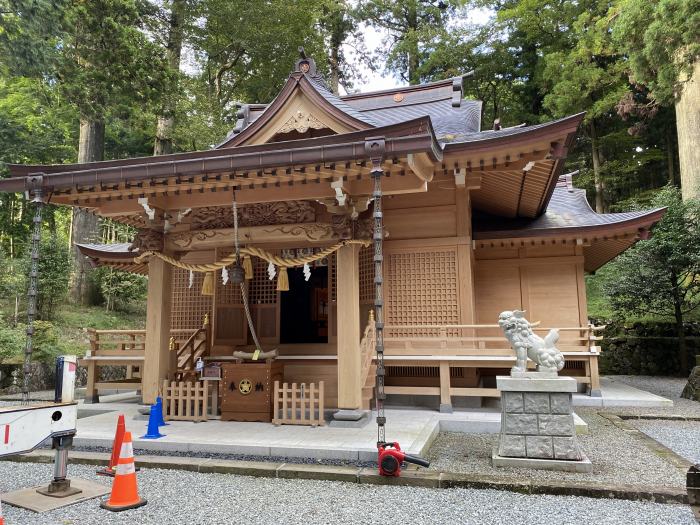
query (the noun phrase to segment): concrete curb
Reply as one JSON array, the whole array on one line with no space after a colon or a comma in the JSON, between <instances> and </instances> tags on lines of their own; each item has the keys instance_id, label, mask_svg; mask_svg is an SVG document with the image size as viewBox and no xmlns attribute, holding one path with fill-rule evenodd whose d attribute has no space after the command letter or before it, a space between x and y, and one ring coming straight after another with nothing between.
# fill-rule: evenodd
<instances>
[{"instance_id":1,"label":"concrete curb","mask_svg":"<svg viewBox=\"0 0 700 525\"><path fill-rule=\"evenodd\" d=\"M700 416L688 416L668 414L660 414L656 415L650 414L643 415L627 414L617 414L618 417L624 420L657 420L680 421L700 421Z\"/></svg>"},{"instance_id":2,"label":"concrete curb","mask_svg":"<svg viewBox=\"0 0 700 525\"><path fill-rule=\"evenodd\" d=\"M688 503L686 489L679 487L616 485L592 485L567 481L555 482L515 481L507 477L482 474L465 474L414 469L404 470L400 478L379 477L376 468L345 466L245 461L189 457L144 455L137 457L136 464L143 468L153 468L274 478L325 480L365 484L405 486L446 489L453 488L502 490L535 495L559 495L665 503ZM103 466L109 461L108 453L80 451L70 451L69 462L75 464ZM50 463L54 461L54 454L48 450L38 450L27 454L2 458L3 461Z\"/></svg>"}]
</instances>

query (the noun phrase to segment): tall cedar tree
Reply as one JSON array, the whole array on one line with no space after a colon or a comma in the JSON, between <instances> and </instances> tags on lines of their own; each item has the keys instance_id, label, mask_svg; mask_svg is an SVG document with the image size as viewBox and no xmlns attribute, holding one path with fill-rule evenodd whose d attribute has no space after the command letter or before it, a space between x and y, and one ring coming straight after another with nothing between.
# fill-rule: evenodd
<instances>
[{"instance_id":1,"label":"tall cedar tree","mask_svg":"<svg viewBox=\"0 0 700 525\"><path fill-rule=\"evenodd\" d=\"M611 9L611 16L614 20L613 35L619 48L629 56L629 63L634 79L648 87L654 100L660 104L675 104L677 134L681 182L683 198L700 198L700 0L619 0Z\"/></svg>"},{"instance_id":2,"label":"tall cedar tree","mask_svg":"<svg viewBox=\"0 0 700 525\"><path fill-rule=\"evenodd\" d=\"M6 48L5 59L7 65L24 74L51 78L56 81L65 98L77 108L79 119L78 163L104 160L105 116L110 109L121 104L151 103L159 98L163 92L167 73L161 50L144 33L144 17L153 10L149 3L138 0L94 0L87 2L76 0L8 0L2 15L2 38L0 42ZM73 215L71 235L73 244L94 241L98 235L98 218L77 208ZM74 299L83 303L89 302L90 291L88 275L91 268L75 247L73 251L74 271L72 290Z\"/></svg>"},{"instance_id":3,"label":"tall cedar tree","mask_svg":"<svg viewBox=\"0 0 700 525\"><path fill-rule=\"evenodd\" d=\"M464 0L361 0L358 6L358 16L370 26L383 30L388 34L384 40L384 49L376 50L385 56L387 70L398 75L400 79L413 85L421 83L421 66L430 56L433 46L447 31L447 24L459 6L464 5Z\"/></svg>"}]
</instances>

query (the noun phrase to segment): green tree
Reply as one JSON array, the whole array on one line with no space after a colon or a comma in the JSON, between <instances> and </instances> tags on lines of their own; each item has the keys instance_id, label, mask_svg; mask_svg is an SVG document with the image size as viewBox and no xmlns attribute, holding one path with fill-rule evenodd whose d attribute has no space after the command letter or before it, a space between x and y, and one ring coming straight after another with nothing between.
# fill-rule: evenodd
<instances>
[{"instance_id":1,"label":"green tree","mask_svg":"<svg viewBox=\"0 0 700 525\"><path fill-rule=\"evenodd\" d=\"M603 287L614 309L622 315L649 314L673 319L679 341L681 368L686 373L689 369L684 323L685 317L700 306L700 202L696 200L681 201L680 193L676 188L667 187L657 193L651 202L655 207L667 206L665 217L655 226L650 239L639 242L611 263L613 269Z\"/></svg>"},{"instance_id":2,"label":"green tree","mask_svg":"<svg viewBox=\"0 0 700 525\"><path fill-rule=\"evenodd\" d=\"M38 269L37 317L42 320L49 321L53 318L58 305L62 304L67 295L70 279L70 273L71 269L69 251L66 241L62 242L55 238L43 239L40 244L40 255ZM27 290L30 261L28 251L24 259L24 274L27 278L22 289Z\"/></svg>"},{"instance_id":3,"label":"green tree","mask_svg":"<svg viewBox=\"0 0 700 525\"><path fill-rule=\"evenodd\" d=\"M198 14L202 21L193 32L192 43L202 69L202 77L209 89L208 94L218 105L218 115L212 115L214 121L227 122L231 127L236 112L235 101L267 103L276 96L298 56L298 46L303 45L308 55L315 57L319 66L325 68L323 46L323 41L317 26L322 10L322 4L314 0L252 2L241 0L202 0Z\"/></svg>"},{"instance_id":4,"label":"green tree","mask_svg":"<svg viewBox=\"0 0 700 525\"><path fill-rule=\"evenodd\" d=\"M95 0L88 2L77 0L5 0L0 25L1 64L17 73L36 78L47 78L56 83L62 96L76 108L79 116L78 163L104 160L105 119L110 109L124 103L148 105L154 103L162 95L169 71L164 61L163 52L146 34L146 17L153 13L152 5L140 0ZM71 237L75 243L94 241L98 226L98 218L80 209L74 209ZM87 275L89 268L77 250L73 250L74 267L73 294L77 301L86 302L89 295Z\"/></svg>"},{"instance_id":5,"label":"green tree","mask_svg":"<svg viewBox=\"0 0 700 525\"><path fill-rule=\"evenodd\" d=\"M98 282L99 290L104 302L105 309L108 311L120 310L121 311L128 311L129 307L136 303L145 299L147 288L147 279L143 276L122 271L107 267L101 267L93 274Z\"/></svg>"},{"instance_id":6,"label":"green tree","mask_svg":"<svg viewBox=\"0 0 700 525\"><path fill-rule=\"evenodd\" d=\"M447 32L447 25L451 17L464 2L459 0L361 0L358 6L358 16L369 25L387 32L383 49L378 50L385 58L385 68L411 84L419 84L421 80L421 66L431 54L434 43L438 42Z\"/></svg>"},{"instance_id":7,"label":"green tree","mask_svg":"<svg viewBox=\"0 0 700 525\"><path fill-rule=\"evenodd\" d=\"M670 105L675 103L681 182L684 198L700 198L700 135L698 131L700 124L700 0L620 0L610 9L614 19L613 36L618 46L629 58L629 66L634 79L649 88L651 98L659 104Z\"/></svg>"}]
</instances>

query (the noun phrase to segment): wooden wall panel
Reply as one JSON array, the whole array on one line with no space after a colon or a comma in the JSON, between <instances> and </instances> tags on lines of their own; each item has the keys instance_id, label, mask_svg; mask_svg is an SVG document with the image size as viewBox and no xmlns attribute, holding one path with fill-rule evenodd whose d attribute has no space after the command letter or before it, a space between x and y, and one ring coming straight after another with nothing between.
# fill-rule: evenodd
<instances>
[{"instance_id":1,"label":"wooden wall panel","mask_svg":"<svg viewBox=\"0 0 700 525\"><path fill-rule=\"evenodd\" d=\"M579 326L579 303L576 264L547 264L537 265L527 265L526 277L528 296L528 318L533 321L541 321L544 326L558 327Z\"/></svg>"},{"instance_id":2,"label":"wooden wall panel","mask_svg":"<svg viewBox=\"0 0 700 525\"><path fill-rule=\"evenodd\" d=\"M404 209L408 208L412 209L429 206L434 206L451 205L455 204L455 192L451 189L441 189L440 185L448 186L451 183L447 181L435 181L428 184L428 191L388 196L383 200L382 204L385 211L396 209Z\"/></svg>"},{"instance_id":3,"label":"wooden wall panel","mask_svg":"<svg viewBox=\"0 0 700 525\"><path fill-rule=\"evenodd\" d=\"M337 399L338 393L338 376L336 363L331 365L302 364L289 364L285 363L284 370L284 381L289 383L293 382L302 383L308 383L312 382L317 383L321 381L325 381L324 390L324 403L327 408L334 408L338 407L338 403Z\"/></svg>"},{"instance_id":4,"label":"wooden wall panel","mask_svg":"<svg viewBox=\"0 0 700 525\"><path fill-rule=\"evenodd\" d=\"M497 322L499 313L505 310L522 309L520 274L520 269L516 259L510 264L500 264L496 267L488 262L475 261L475 288L476 316L477 324L493 324Z\"/></svg>"},{"instance_id":5,"label":"wooden wall panel","mask_svg":"<svg viewBox=\"0 0 700 525\"><path fill-rule=\"evenodd\" d=\"M453 237L457 235L456 214L456 208L453 204L445 206L423 207L418 208L385 210L384 215L385 228L389 235L389 239L415 239L445 237Z\"/></svg>"}]
</instances>

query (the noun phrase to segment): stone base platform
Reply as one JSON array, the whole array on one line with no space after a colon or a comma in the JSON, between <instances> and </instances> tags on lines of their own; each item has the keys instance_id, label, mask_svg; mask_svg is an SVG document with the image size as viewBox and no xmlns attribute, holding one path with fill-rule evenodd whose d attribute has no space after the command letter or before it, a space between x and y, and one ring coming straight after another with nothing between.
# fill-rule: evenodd
<instances>
[{"instance_id":1,"label":"stone base platform","mask_svg":"<svg viewBox=\"0 0 700 525\"><path fill-rule=\"evenodd\" d=\"M579 473L590 473L592 470L592 464L585 453L581 452L581 460L576 461L570 460L527 458L505 457L498 455L498 444L494 448L492 456L492 467L499 467L539 469Z\"/></svg>"}]
</instances>

